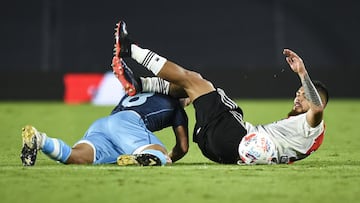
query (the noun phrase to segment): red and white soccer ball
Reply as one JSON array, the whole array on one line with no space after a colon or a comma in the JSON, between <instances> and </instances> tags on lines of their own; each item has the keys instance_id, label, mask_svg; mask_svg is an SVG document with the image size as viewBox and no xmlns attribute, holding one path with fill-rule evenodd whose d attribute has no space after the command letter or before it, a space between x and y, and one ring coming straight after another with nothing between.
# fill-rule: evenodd
<instances>
[{"instance_id":1,"label":"red and white soccer ball","mask_svg":"<svg viewBox=\"0 0 360 203\"><path fill-rule=\"evenodd\" d=\"M257 132L255 133L250 133L243 137L239 145L238 150L241 159L239 164L272 164L276 163L277 157L277 152L276 147L274 143L270 138L269 136L264 133L261 133Z\"/></svg>"}]
</instances>

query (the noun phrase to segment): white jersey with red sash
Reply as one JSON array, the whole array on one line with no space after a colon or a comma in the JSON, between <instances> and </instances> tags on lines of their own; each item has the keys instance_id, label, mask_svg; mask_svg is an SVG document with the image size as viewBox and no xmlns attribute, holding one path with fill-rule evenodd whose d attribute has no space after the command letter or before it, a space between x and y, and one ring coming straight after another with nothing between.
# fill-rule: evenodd
<instances>
[{"instance_id":1,"label":"white jersey with red sash","mask_svg":"<svg viewBox=\"0 0 360 203\"><path fill-rule=\"evenodd\" d=\"M267 133L271 138L277 146L278 158L278 163L291 163L298 160L305 158L318 149L322 143L324 135L325 129L325 125L323 120L318 126L314 128L309 126L306 120L306 113L295 116L292 116L288 118L268 124L262 125L253 125L247 122L245 124L248 133L256 132L260 132Z\"/></svg>"}]
</instances>

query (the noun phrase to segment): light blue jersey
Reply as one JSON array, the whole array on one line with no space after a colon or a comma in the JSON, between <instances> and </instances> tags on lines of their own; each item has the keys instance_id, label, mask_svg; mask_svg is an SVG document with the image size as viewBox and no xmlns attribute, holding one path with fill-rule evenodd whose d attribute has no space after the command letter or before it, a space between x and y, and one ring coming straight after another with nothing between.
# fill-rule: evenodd
<instances>
[{"instance_id":1,"label":"light blue jersey","mask_svg":"<svg viewBox=\"0 0 360 203\"><path fill-rule=\"evenodd\" d=\"M162 142L150 131L146 127L140 116L135 111L122 111L104 118L99 119L92 124L83 137L78 143L88 143L93 147L95 155L94 164L115 163L118 156L122 154L131 154L139 147L150 144L156 144L164 146Z\"/></svg>"},{"instance_id":2,"label":"light blue jersey","mask_svg":"<svg viewBox=\"0 0 360 203\"><path fill-rule=\"evenodd\" d=\"M97 120L89 127L84 136L77 144L82 143L86 143L93 147L94 151L94 164L98 164L115 163L118 156L124 154L131 154L137 149L143 146L151 144L157 144L165 147L164 144L150 131L158 130L170 126L187 125L187 117L185 112L177 100L168 96L151 93L145 93L143 94L138 94L132 97L125 96L114 110L111 115Z\"/></svg>"}]
</instances>

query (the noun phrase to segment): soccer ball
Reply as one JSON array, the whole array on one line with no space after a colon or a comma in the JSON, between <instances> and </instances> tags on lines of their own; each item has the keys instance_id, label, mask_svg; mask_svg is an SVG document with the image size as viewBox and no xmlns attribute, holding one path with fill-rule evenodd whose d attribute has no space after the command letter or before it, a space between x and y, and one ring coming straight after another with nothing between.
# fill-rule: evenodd
<instances>
[{"instance_id":1,"label":"soccer ball","mask_svg":"<svg viewBox=\"0 0 360 203\"><path fill-rule=\"evenodd\" d=\"M273 164L277 162L277 152L276 147L274 143L267 134L263 133L255 132L254 133L250 133L243 137L239 145L238 150L241 159L238 164Z\"/></svg>"}]
</instances>

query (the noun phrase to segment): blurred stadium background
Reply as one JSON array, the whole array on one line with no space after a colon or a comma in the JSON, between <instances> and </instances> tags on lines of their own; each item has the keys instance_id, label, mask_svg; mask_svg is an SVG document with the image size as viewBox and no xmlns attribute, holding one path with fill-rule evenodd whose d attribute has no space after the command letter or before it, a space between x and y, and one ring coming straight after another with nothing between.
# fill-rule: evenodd
<instances>
[{"instance_id":1,"label":"blurred stadium background","mask_svg":"<svg viewBox=\"0 0 360 203\"><path fill-rule=\"evenodd\" d=\"M147 1L133 1L109 0L105 1L85 0L74 1L66 0L37 0L27 1L16 0L2 2L0 9L1 23L0 42L0 100L63 100L67 88L64 77L70 73L90 74L95 77L110 71L113 43L113 29L120 18L127 22L129 31L141 46L149 48L186 67L197 71L223 89L233 98L291 98L299 84L298 78L290 71L282 55L282 48L291 48L303 58L312 78L321 80L328 86L332 97L345 98L359 98L360 92L355 87L360 86L356 83L360 70L360 37L360 1L352 0L340 1L336 0L300 1L272 0L219 1L207 0L190 1L186 0L176 1L157 0ZM141 74L150 74L129 59L128 64Z\"/></svg>"}]
</instances>

